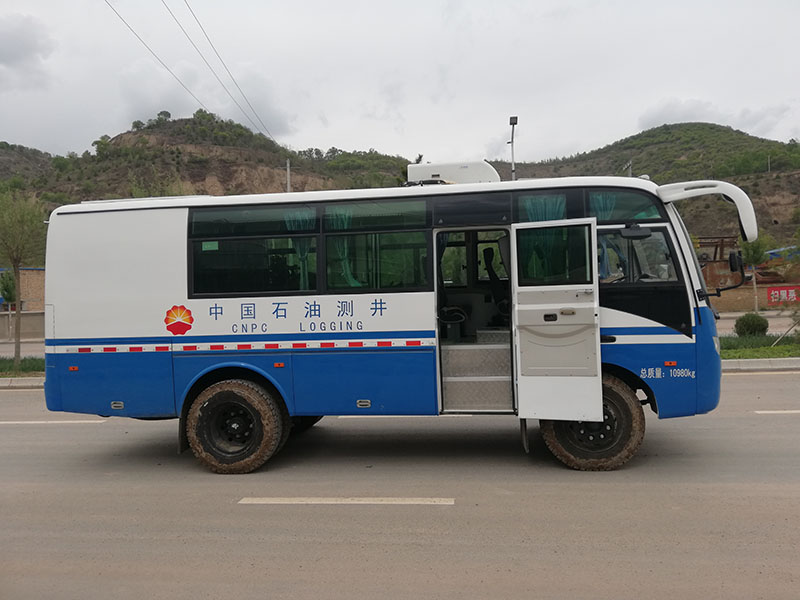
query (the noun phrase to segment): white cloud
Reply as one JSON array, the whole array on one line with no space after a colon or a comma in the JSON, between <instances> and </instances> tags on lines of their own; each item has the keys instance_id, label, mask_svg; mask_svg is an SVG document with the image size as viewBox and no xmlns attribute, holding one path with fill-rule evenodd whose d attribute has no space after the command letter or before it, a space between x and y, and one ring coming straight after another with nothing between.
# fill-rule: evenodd
<instances>
[{"instance_id":1,"label":"white cloud","mask_svg":"<svg viewBox=\"0 0 800 600\"><path fill-rule=\"evenodd\" d=\"M0 94L20 89L43 88L48 84L48 74L46 68L46 61L55 48L55 44L43 23L34 17L20 14L12 14L0 17Z\"/></svg>"},{"instance_id":2,"label":"white cloud","mask_svg":"<svg viewBox=\"0 0 800 600\"><path fill-rule=\"evenodd\" d=\"M518 162L538 160L592 150L664 122L712 121L783 141L800 136L800 103L795 62L778 58L793 56L800 5L796 0L770 0L770 10L732 1L721 13L715 3L692 0L655 1L513 0L491 3L474 0L407 0L401 5L353 0L270 3L254 0L224 3L213 0L192 0L192 7L253 105L278 142L296 148L375 149L412 158L422 152L428 160L452 161L510 157L508 116L519 115L515 148ZM127 130L133 120L150 118L166 109L176 118L190 116L199 106L162 68L103 1L91 0L3 0L4 16L0 16L0 137L51 152L82 151L98 136ZM112 0L113 6L212 112L251 127L159 3ZM219 64L181 1L166 0L214 66Z\"/></svg>"}]
</instances>

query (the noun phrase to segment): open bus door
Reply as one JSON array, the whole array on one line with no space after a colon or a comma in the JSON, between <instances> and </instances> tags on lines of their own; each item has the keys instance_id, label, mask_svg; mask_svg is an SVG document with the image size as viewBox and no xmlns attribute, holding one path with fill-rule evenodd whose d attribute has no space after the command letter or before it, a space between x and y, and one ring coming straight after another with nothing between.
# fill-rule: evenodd
<instances>
[{"instance_id":1,"label":"open bus door","mask_svg":"<svg viewBox=\"0 0 800 600\"><path fill-rule=\"evenodd\" d=\"M592 218L517 224L512 226L512 322L516 384L516 403L519 418L580 421L603 421L602 375L601 371L597 266L596 220Z\"/></svg>"}]
</instances>

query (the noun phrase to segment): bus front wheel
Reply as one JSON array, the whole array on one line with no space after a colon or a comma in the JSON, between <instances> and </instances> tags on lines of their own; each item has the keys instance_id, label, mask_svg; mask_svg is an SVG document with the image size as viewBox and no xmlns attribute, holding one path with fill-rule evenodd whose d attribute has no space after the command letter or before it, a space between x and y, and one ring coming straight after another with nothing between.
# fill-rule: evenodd
<instances>
[{"instance_id":1,"label":"bus front wheel","mask_svg":"<svg viewBox=\"0 0 800 600\"><path fill-rule=\"evenodd\" d=\"M540 420L540 431L547 447L558 460L573 469L587 471L607 471L619 468L634 456L643 440L645 431L645 417L640 403L633 390L620 380L610 375L604 375L602 384L603 396L603 422L595 422Z\"/></svg>"},{"instance_id":2,"label":"bus front wheel","mask_svg":"<svg viewBox=\"0 0 800 600\"><path fill-rule=\"evenodd\" d=\"M252 472L262 466L280 447L285 440L289 425L280 399L276 398L261 386L247 380L227 380L213 384L200 393L189 410L186 425L186 432L190 447L199 461L213 472L228 474L239 474Z\"/></svg>"}]
</instances>

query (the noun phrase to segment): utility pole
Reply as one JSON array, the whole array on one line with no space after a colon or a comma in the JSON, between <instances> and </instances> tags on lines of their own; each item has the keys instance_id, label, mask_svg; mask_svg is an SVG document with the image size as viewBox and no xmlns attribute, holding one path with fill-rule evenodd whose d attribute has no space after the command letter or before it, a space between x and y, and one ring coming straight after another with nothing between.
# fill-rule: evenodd
<instances>
[{"instance_id":1,"label":"utility pole","mask_svg":"<svg viewBox=\"0 0 800 600\"><path fill-rule=\"evenodd\" d=\"M291 176L290 159L287 158L286 163L286 190L287 192L291 192Z\"/></svg>"},{"instance_id":2,"label":"utility pole","mask_svg":"<svg viewBox=\"0 0 800 600\"><path fill-rule=\"evenodd\" d=\"M511 116L509 123L511 127L511 140L507 143L511 145L511 180L514 181L516 180L515 164L514 147L514 135L515 127L518 122L518 116Z\"/></svg>"},{"instance_id":3,"label":"utility pole","mask_svg":"<svg viewBox=\"0 0 800 600\"><path fill-rule=\"evenodd\" d=\"M627 170L627 175L628 177L632 177L632 159L631 159L623 166L623 170Z\"/></svg>"}]
</instances>

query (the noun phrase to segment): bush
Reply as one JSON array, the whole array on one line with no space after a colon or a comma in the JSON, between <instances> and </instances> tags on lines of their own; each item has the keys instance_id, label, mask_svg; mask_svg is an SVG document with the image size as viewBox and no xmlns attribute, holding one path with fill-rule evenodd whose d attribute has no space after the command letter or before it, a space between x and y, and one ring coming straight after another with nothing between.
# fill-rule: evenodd
<instances>
[{"instance_id":1,"label":"bush","mask_svg":"<svg viewBox=\"0 0 800 600\"><path fill-rule=\"evenodd\" d=\"M738 318L735 323L734 329L737 335L741 337L752 336L764 336L768 329L769 324L766 318L755 313L748 313Z\"/></svg>"}]
</instances>

